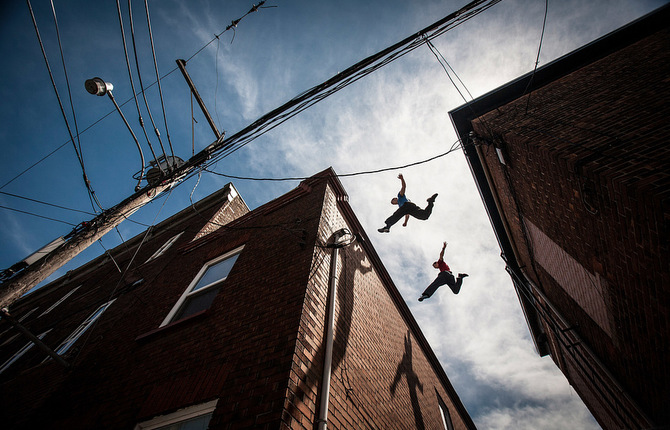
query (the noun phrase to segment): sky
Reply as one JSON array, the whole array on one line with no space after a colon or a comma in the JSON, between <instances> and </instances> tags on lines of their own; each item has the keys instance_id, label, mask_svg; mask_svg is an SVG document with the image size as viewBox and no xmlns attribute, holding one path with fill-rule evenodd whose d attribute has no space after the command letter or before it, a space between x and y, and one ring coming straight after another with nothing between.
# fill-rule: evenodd
<instances>
[{"instance_id":1,"label":"sky","mask_svg":"<svg viewBox=\"0 0 670 430\"><path fill-rule=\"evenodd\" d=\"M538 357L482 202L462 152L457 152L409 168L341 178L354 210L478 428L487 429L595 429L599 427L578 396L549 357ZM608 0L580 1L505 0L432 41L464 84L459 93L427 46L421 47L329 97L218 162L212 169L221 174L257 178L308 177L331 166L340 174L386 169L422 161L447 152L457 140L447 112L465 103L461 95L478 97L534 69L547 4L547 18L538 64L543 65L665 4L659 0ZM171 143L176 155L186 160L216 139L197 105L192 114L189 90L174 60L191 58L186 67L219 129L231 135L307 89L326 80L355 63L399 41L465 5L466 0L267 1L259 11L246 16L234 28L214 37L251 9L252 1L150 0L148 5L167 123L165 128L143 1L135 0L132 5L139 68L151 113L166 147ZM14 0L0 4L0 54L4 64L0 71L0 146L0 269L7 268L95 214L41 50L26 2ZM84 81L97 76L114 85L113 93L149 160L152 156L139 123L125 59L116 3L112 1L53 0L63 53L62 61L50 1L30 0L44 47L65 112L82 157L95 197L107 209L133 193L141 163L137 147L110 99L86 93ZM146 229L144 225L160 221L227 184L231 179L209 173L191 177L141 210L48 279L53 280ZM393 210L389 201L400 189L399 172L407 179L407 196L419 205L434 193L439 193L431 219L394 226L389 234L376 233ZM430 264L437 259L443 241L448 242L445 259L455 272L470 273L457 297L444 287L422 304L416 299L437 274ZM299 181L234 180L234 184L252 210L297 186ZM130 32L128 2L121 3L132 74L136 88L140 88ZM153 147L159 147L142 97L138 99Z\"/></svg>"}]
</instances>

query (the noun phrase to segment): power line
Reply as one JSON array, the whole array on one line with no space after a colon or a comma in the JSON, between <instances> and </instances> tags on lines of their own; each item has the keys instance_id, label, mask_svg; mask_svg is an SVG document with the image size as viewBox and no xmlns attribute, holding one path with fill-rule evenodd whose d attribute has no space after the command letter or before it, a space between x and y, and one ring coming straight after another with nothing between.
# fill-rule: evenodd
<instances>
[{"instance_id":1,"label":"power line","mask_svg":"<svg viewBox=\"0 0 670 430\"><path fill-rule=\"evenodd\" d=\"M83 173L83 177L88 189L92 207L96 211L94 203L97 204L100 209L103 209L100 203L90 185L90 183L85 170L83 158L83 153L80 140L78 126L75 109L73 104L70 85L61 40L58 22L54 5L52 0L51 1L51 6L57 38L65 79L69 101L72 112L78 148L78 155Z\"/></svg>"},{"instance_id":2,"label":"power line","mask_svg":"<svg viewBox=\"0 0 670 430\"><path fill-rule=\"evenodd\" d=\"M66 142L62 144L58 147L42 158L27 168L22 171L22 172L15 176L0 187L0 190L4 188L11 183L40 163L68 144L71 141L66 141Z\"/></svg>"},{"instance_id":3,"label":"power line","mask_svg":"<svg viewBox=\"0 0 670 430\"><path fill-rule=\"evenodd\" d=\"M25 169L1 186L0 189L5 187L44 161L56 152L65 146L71 141L66 141L48 154ZM97 125L102 121L115 112L115 110L111 110L77 134L77 137ZM278 6L261 6L266 2L263 1L258 4L253 6L243 17L233 21L238 23L249 14L260 9L273 8ZM224 30L190 56L186 61L188 61L195 57L214 41L219 36L231 28L232 24ZM131 76L131 84L134 95L119 105L122 107L137 97L138 94L135 90L133 81ZM179 69L175 67L159 79L161 80L165 79ZM156 80L141 91L143 93L158 83ZM126 60L129 66L127 51L125 44L125 35L124 38L124 51L126 51ZM157 158L149 141L148 143L155 159ZM124 35L122 20L120 16L120 20L122 31L122 35ZM120 15L120 6L117 1L117 6ZM140 121L143 126L143 121L140 115ZM138 113L139 111L139 104L138 106Z\"/></svg>"},{"instance_id":4,"label":"power line","mask_svg":"<svg viewBox=\"0 0 670 430\"><path fill-rule=\"evenodd\" d=\"M69 135L84 176L84 182L90 198L93 198L93 190L91 189L90 182L86 175L83 160L75 142L62 102L50 66L44 47L34 13L31 5L30 0L26 0L41 50L54 91L57 98L60 109Z\"/></svg>"},{"instance_id":5,"label":"power line","mask_svg":"<svg viewBox=\"0 0 670 430\"><path fill-rule=\"evenodd\" d=\"M390 167L350 173L331 175L333 177L349 177L379 173L387 171L398 170L426 163L445 156L453 152L460 147L460 142L458 139L447 152L431 157L427 159L400 166ZM217 172L204 168L203 171L227 178L243 180L264 181L289 181L310 179L308 177L295 177L273 178L262 178L244 177L225 174Z\"/></svg>"},{"instance_id":6,"label":"power line","mask_svg":"<svg viewBox=\"0 0 670 430\"><path fill-rule=\"evenodd\" d=\"M542 28L540 40L539 44L535 63L534 68L532 74L524 91L524 95L530 87L536 72L539 63L539 59L546 25L546 21L548 10L548 0L545 0L545 8ZM525 111L527 114L531 96L530 92L528 95Z\"/></svg>"},{"instance_id":7,"label":"power line","mask_svg":"<svg viewBox=\"0 0 670 430\"><path fill-rule=\"evenodd\" d=\"M184 61L188 62L197 55L210 45L213 41L218 39L222 34L231 29L235 30L240 21L250 14L256 12L260 9L271 8L278 7L276 6L263 6L266 1L264 0L256 4L252 5L251 9L241 17L237 19L232 21L224 30L217 34L215 34L213 38L187 59ZM175 67L170 73L174 72L176 69Z\"/></svg>"},{"instance_id":8,"label":"power line","mask_svg":"<svg viewBox=\"0 0 670 430\"><path fill-rule=\"evenodd\" d=\"M438 62L442 67L447 75L447 76L461 97L467 104L468 101L463 94L451 77L451 75L448 70L450 70L458 80L463 87L472 101L473 97L472 95L458 75L449 64L446 59L430 40L426 40L426 44L438 61Z\"/></svg>"},{"instance_id":9,"label":"power line","mask_svg":"<svg viewBox=\"0 0 670 430\"><path fill-rule=\"evenodd\" d=\"M78 225L69 222L49 217L37 214L30 212L17 209L0 205L0 208L25 214L45 219L62 223L72 226L76 227Z\"/></svg>"},{"instance_id":10,"label":"power line","mask_svg":"<svg viewBox=\"0 0 670 430\"><path fill-rule=\"evenodd\" d=\"M502 0L475 0L462 8L422 30L383 50L366 58L324 82L313 87L300 94L288 102L263 116L247 127L213 146L211 152L219 153L208 163L212 164L236 151L304 110L382 67L416 49L427 41L438 37L501 1Z\"/></svg>"},{"instance_id":11,"label":"power line","mask_svg":"<svg viewBox=\"0 0 670 430\"><path fill-rule=\"evenodd\" d=\"M71 208L50 203L43 201L22 196L6 192L0 191L0 195L1 194L29 201L57 208L76 212L83 213L89 215L96 215L93 213L81 210Z\"/></svg>"},{"instance_id":12,"label":"power line","mask_svg":"<svg viewBox=\"0 0 670 430\"><path fill-rule=\"evenodd\" d=\"M154 47L154 43L151 25L147 0L144 1L149 35L151 46L153 60L156 77L156 82L158 83L158 87L161 104L163 115L166 134L170 150L172 157L174 157L174 152L172 144L170 137L164 102L160 76L159 74L155 50Z\"/></svg>"},{"instance_id":13,"label":"power line","mask_svg":"<svg viewBox=\"0 0 670 430\"><path fill-rule=\"evenodd\" d=\"M120 0L116 0L117 8L117 13L119 20L120 29L122 37L122 43L124 50L124 54L133 96L125 102L127 103L130 99L134 100L138 116L139 123L151 152L155 161L156 155L149 139L142 116L134 84L134 80L132 76L132 71L129 59L121 10L120 4ZM145 162L143 153L138 141L135 138L139 151L142 165L139 173L138 186L144 175ZM129 125L128 126L131 133L135 137ZM118 109L120 113L120 107Z\"/></svg>"},{"instance_id":14,"label":"power line","mask_svg":"<svg viewBox=\"0 0 670 430\"><path fill-rule=\"evenodd\" d=\"M129 17L131 36L135 61L141 92L145 106L155 133L157 137L164 157L167 161L167 157L159 131L155 124L146 96L142 80L136 43L132 10L131 0L128 0ZM156 158L155 159L158 168L162 171L161 165Z\"/></svg>"}]
</instances>

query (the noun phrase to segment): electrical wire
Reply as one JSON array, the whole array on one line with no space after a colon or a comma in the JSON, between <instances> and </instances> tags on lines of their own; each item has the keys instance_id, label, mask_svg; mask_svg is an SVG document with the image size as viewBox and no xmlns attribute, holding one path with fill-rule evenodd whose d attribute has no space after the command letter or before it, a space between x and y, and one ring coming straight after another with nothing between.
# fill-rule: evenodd
<instances>
[{"instance_id":1,"label":"electrical wire","mask_svg":"<svg viewBox=\"0 0 670 430\"><path fill-rule=\"evenodd\" d=\"M250 142L263 135L294 116L329 96L421 46L426 40L430 40L440 36L496 4L502 0L478 0L471 3L415 34L410 36L395 44L357 63L326 81L311 88L300 94L288 102L263 116L247 127L224 140L216 149L217 155L212 158L209 164L213 164L240 149Z\"/></svg>"},{"instance_id":2,"label":"electrical wire","mask_svg":"<svg viewBox=\"0 0 670 430\"><path fill-rule=\"evenodd\" d=\"M126 103L130 100L134 100L138 116L139 123L151 152L154 160L157 160L157 156L151 143L146 129L137 97L137 92L135 88L128 52L120 4L120 0L116 0L117 8L117 14L118 14L124 52L132 92L132 96ZM144 174L144 162L140 174L141 178ZM159 164L158 166L161 172L163 171Z\"/></svg>"},{"instance_id":3,"label":"electrical wire","mask_svg":"<svg viewBox=\"0 0 670 430\"><path fill-rule=\"evenodd\" d=\"M83 160L78 149L63 106L53 75L45 50L30 0L26 0L41 50L50 78L64 121L78 160L84 176L84 183L86 188L94 210L93 202L98 200L94 198L94 194L90 184L90 182L86 176Z\"/></svg>"},{"instance_id":4,"label":"electrical wire","mask_svg":"<svg viewBox=\"0 0 670 430\"><path fill-rule=\"evenodd\" d=\"M548 11L548 0L545 0L545 8L542 29L538 49L535 63L533 71L526 87L523 94L527 92L530 87L534 77L539 64L539 59L541 51L542 44L545 31L547 15ZM525 111L527 114L528 110L531 96L531 93L529 93L527 98Z\"/></svg>"},{"instance_id":5,"label":"electrical wire","mask_svg":"<svg viewBox=\"0 0 670 430\"><path fill-rule=\"evenodd\" d=\"M456 77L467 93L471 100L474 99L472 95L465 85L438 49L434 45L430 40L426 40L426 44L438 61L438 62L442 67L447 75L447 76L463 100L467 103L470 102L465 97L458 86L453 80L448 70L451 70L455 77Z\"/></svg>"},{"instance_id":6,"label":"electrical wire","mask_svg":"<svg viewBox=\"0 0 670 430\"><path fill-rule=\"evenodd\" d=\"M264 0L256 4L252 5L251 9L241 17L237 19L232 21L224 30L217 34L215 34L213 38L187 59L185 61L187 63L206 48L212 43L219 38L222 34L231 29L235 30L234 29L238 25L240 21L250 14L256 12L260 9L273 8L278 6L263 6L266 1ZM171 72L174 72L178 68L174 68Z\"/></svg>"},{"instance_id":7,"label":"electrical wire","mask_svg":"<svg viewBox=\"0 0 670 430\"><path fill-rule=\"evenodd\" d=\"M93 209L97 212L93 202L97 205L99 209L104 210L93 190L90 185L90 181L87 176L84 165L82 148L80 138L76 114L72 99L71 91L67 69L62 46L58 22L54 5L52 0L51 1L51 6L57 38L65 79L70 106L72 113L78 148L78 158L79 156L84 180L87 186L90 196Z\"/></svg>"},{"instance_id":8,"label":"electrical wire","mask_svg":"<svg viewBox=\"0 0 670 430\"><path fill-rule=\"evenodd\" d=\"M139 252L142 246L145 242L152 228L148 228L144 234L144 236L138 245L133 255L129 261L107 299L107 303L111 301L133 263ZM87 330L87 334L77 353L72 359L71 364L73 366L90 338L91 334L100 319L98 317L93 323L90 330ZM152 223L152 227L158 218L171 194L172 190L171 188L163 204L157 212Z\"/></svg>"},{"instance_id":9,"label":"electrical wire","mask_svg":"<svg viewBox=\"0 0 670 430\"><path fill-rule=\"evenodd\" d=\"M427 159L399 166L383 168L372 170L350 173L332 175L332 177L349 177L372 174L395 170L398 170L426 163L445 156L460 148L460 142L458 139L447 152L431 157ZM311 177L295 177L273 178L258 178L229 175L217 172L204 168L203 171L227 178L243 180L264 181L284 181L305 180Z\"/></svg>"},{"instance_id":10,"label":"electrical wire","mask_svg":"<svg viewBox=\"0 0 670 430\"><path fill-rule=\"evenodd\" d=\"M76 227L78 225L69 222L37 214L13 208L0 205L0 208L17 212L37 217L45 219L62 223L72 226Z\"/></svg>"},{"instance_id":11,"label":"electrical wire","mask_svg":"<svg viewBox=\"0 0 670 430\"><path fill-rule=\"evenodd\" d=\"M147 112L155 133L158 139L161 150L166 161L167 161L167 156L158 128L157 128L146 97L146 92L143 85L139 60L134 29L134 24L132 10L132 0L128 0L129 18L131 37L135 61L141 92ZM162 171L158 158L153 159L156 163L158 168Z\"/></svg>"},{"instance_id":12,"label":"electrical wire","mask_svg":"<svg viewBox=\"0 0 670 430\"><path fill-rule=\"evenodd\" d=\"M149 11L148 5L148 1L144 0L149 36L150 38L152 54L156 77L156 82L158 83L158 87L160 99L166 133L167 138L171 154L174 159L174 152L169 132L167 119L162 90L161 83L161 79L159 74L155 50Z\"/></svg>"},{"instance_id":13,"label":"electrical wire","mask_svg":"<svg viewBox=\"0 0 670 430\"><path fill-rule=\"evenodd\" d=\"M85 211L67 207L54 204L43 201L22 196L6 192L0 191L0 194L33 202L53 207L66 210L77 212L89 215L95 215L97 214Z\"/></svg>"}]
</instances>

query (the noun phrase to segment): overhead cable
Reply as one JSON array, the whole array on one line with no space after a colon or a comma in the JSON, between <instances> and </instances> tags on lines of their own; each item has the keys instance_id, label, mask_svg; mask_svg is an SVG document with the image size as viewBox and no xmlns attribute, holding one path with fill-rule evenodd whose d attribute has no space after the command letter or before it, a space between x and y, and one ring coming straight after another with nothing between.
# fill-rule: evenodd
<instances>
[{"instance_id":1,"label":"overhead cable","mask_svg":"<svg viewBox=\"0 0 670 430\"><path fill-rule=\"evenodd\" d=\"M132 95L131 99L127 100L126 103L132 99L135 103L136 108L138 115L138 120L150 150L155 161L157 157L150 140L145 127L138 100L137 99L137 93L135 89L133 76L128 54L127 46L120 4L120 0L116 0L117 8L117 14L119 19L120 29L122 37L122 41L129 78L131 86ZM139 175L140 180L144 177L144 156L140 147L140 155L142 159L142 166ZM132 130L125 120L127 126L133 135L134 137ZM120 106L116 109L120 112Z\"/></svg>"},{"instance_id":2,"label":"overhead cable","mask_svg":"<svg viewBox=\"0 0 670 430\"><path fill-rule=\"evenodd\" d=\"M424 29L381 51L368 57L322 83L315 86L305 91L286 103L261 117L247 127L225 139L211 150L217 154L209 163L213 163L227 156L301 112L338 91L419 47L427 40L431 40L445 33L501 1L502 0L476 0Z\"/></svg>"},{"instance_id":3,"label":"overhead cable","mask_svg":"<svg viewBox=\"0 0 670 430\"><path fill-rule=\"evenodd\" d=\"M85 211L58 205L22 196L6 192L0 191L0 194L6 195L12 197L21 199L49 206L61 209L66 210L82 213L89 215L95 215L95 213Z\"/></svg>"},{"instance_id":4,"label":"overhead cable","mask_svg":"<svg viewBox=\"0 0 670 430\"><path fill-rule=\"evenodd\" d=\"M398 170L426 163L445 156L453 152L460 147L460 142L458 139L447 152L431 157L427 159L407 164L402 166L398 166L358 172L332 175L332 177L349 177L372 174L379 173L387 171ZM225 174L206 169L203 169L203 171L227 178L243 180L264 181L284 181L305 180L311 177L296 177L274 178L262 178L244 177Z\"/></svg>"},{"instance_id":5,"label":"overhead cable","mask_svg":"<svg viewBox=\"0 0 670 430\"><path fill-rule=\"evenodd\" d=\"M524 95L530 87L534 77L539 64L539 59L541 51L542 44L545 31L547 14L548 10L548 0L545 0L545 8L542 29L536 59L534 67L532 74L524 91ZM525 111L527 114L531 96L529 92L526 104Z\"/></svg>"},{"instance_id":6,"label":"overhead cable","mask_svg":"<svg viewBox=\"0 0 670 430\"><path fill-rule=\"evenodd\" d=\"M168 142L171 154L174 160L174 152L169 132L167 119L162 90L161 83L157 62L151 25L147 0L144 1L148 29L151 46L152 54L156 77L156 82L158 83L158 87L165 128Z\"/></svg>"},{"instance_id":7,"label":"overhead cable","mask_svg":"<svg viewBox=\"0 0 670 430\"><path fill-rule=\"evenodd\" d=\"M142 95L147 112L155 133L158 139L161 150L167 162L167 155L158 129L153 118L148 102L142 80L135 36L131 0L128 0L129 17L130 29L134 55L138 78ZM161 165L158 159L154 158L158 168L162 171Z\"/></svg>"},{"instance_id":8,"label":"overhead cable","mask_svg":"<svg viewBox=\"0 0 670 430\"><path fill-rule=\"evenodd\" d=\"M77 226L77 224L75 224L65 221L45 216L26 211L0 205L0 208L25 214L45 219L62 223L67 224L71 226Z\"/></svg>"},{"instance_id":9,"label":"overhead cable","mask_svg":"<svg viewBox=\"0 0 670 430\"><path fill-rule=\"evenodd\" d=\"M48 154L28 167L1 186L0 189L5 187L36 166L67 145L70 141L66 141ZM112 110L85 128L77 135L82 134L92 128L116 111ZM266 2L261 2L257 5L253 5L249 12L245 16L260 9L278 7L276 6L260 6ZM125 106L129 102L134 99L136 100L137 92L135 91L133 81L131 75L131 86L133 90L133 96L120 104L121 107ZM215 37L189 57L187 61L192 59L201 52L217 38ZM125 38L122 21L120 17L121 31L124 39L124 48L127 64L130 69L128 55L125 43ZM166 78L179 69L176 66L160 78L161 81ZM159 82L154 81L141 91L143 92L149 89ZM150 148L155 159L157 158L149 141ZM117 1L117 6L120 15L120 6ZM227 28L219 34L220 35L229 29ZM144 121L140 118L141 125Z\"/></svg>"},{"instance_id":10,"label":"overhead cable","mask_svg":"<svg viewBox=\"0 0 670 430\"><path fill-rule=\"evenodd\" d=\"M84 165L82 148L80 139L76 114L72 99L71 88L70 89L69 79L62 46L58 22L54 5L52 0L51 1L51 6L57 38L65 79L69 101L72 112L73 120L76 136L78 148L78 157L79 157L84 180L87 186L89 192L92 205L94 210L96 210L95 206L93 202L97 205L99 209L103 209L90 185L90 182L87 176Z\"/></svg>"},{"instance_id":11,"label":"overhead cable","mask_svg":"<svg viewBox=\"0 0 670 430\"><path fill-rule=\"evenodd\" d=\"M89 181L86 175L83 160L75 142L62 102L54 79L44 47L33 10L31 5L30 0L26 0L28 5L34 27L43 56L57 100L68 132L83 173L84 184L89 194L89 198L93 200L93 196L94 194Z\"/></svg>"},{"instance_id":12,"label":"overhead cable","mask_svg":"<svg viewBox=\"0 0 670 430\"><path fill-rule=\"evenodd\" d=\"M253 5L251 9L241 17L237 19L232 21L224 30L217 34L215 34L213 38L187 59L184 61L188 62L189 61L201 52L222 35L222 34L231 29L235 29L241 20L250 14L256 12L260 9L278 7L276 6L262 6L265 4L265 0ZM174 72L177 69L173 69L170 73Z\"/></svg>"}]
</instances>

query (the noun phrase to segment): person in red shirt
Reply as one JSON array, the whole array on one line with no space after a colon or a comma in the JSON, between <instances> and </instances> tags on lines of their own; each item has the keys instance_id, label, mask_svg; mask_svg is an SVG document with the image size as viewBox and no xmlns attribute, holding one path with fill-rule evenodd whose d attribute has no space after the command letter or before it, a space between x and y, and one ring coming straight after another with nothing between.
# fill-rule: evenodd
<instances>
[{"instance_id":1,"label":"person in red shirt","mask_svg":"<svg viewBox=\"0 0 670 430\"><path fill-rule=\"evenodd\" d=\"M459 273L457 278L455 279L448 265L443 260L447 242L444 242L438 260L433 263L433 267L438 268L440 272L437 277L426 289L418 300L421 301L432 296L439 287L446 284L450 287L454 294L458 294L462 285L462 279L469 275L464 273Z\"/></svg>"}]
</instances>

